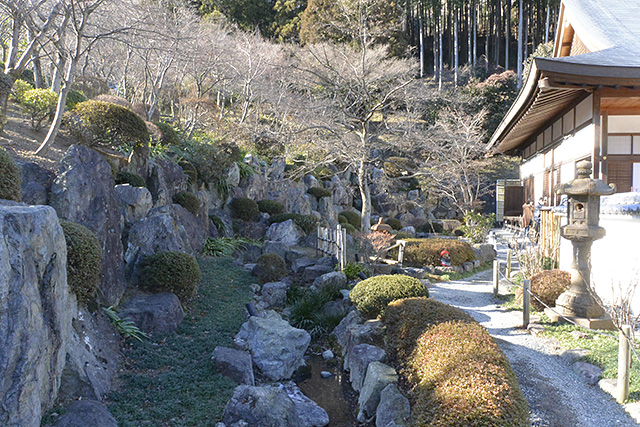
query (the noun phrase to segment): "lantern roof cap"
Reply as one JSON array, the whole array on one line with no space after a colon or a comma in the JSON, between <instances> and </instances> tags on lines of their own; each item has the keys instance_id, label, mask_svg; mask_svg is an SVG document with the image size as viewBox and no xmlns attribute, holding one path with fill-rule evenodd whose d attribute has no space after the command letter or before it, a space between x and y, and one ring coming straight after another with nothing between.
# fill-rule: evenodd
<instances>
[{"instance_id":1,"label":"lantern roof cap","mask_svg":"<svg viewBox=\"0 0 640 427\"><path fill-rule=\"evenodd\" d=\"M555 190L556 194L566 194L569 196L602 196L614 194L616 190L615 184L608 185L603 181L599 179L595 179L591 178L592 168L592 162L584 160L577 163L578 177L568 183L558 185Z\"/></svg>"}]
</instances>

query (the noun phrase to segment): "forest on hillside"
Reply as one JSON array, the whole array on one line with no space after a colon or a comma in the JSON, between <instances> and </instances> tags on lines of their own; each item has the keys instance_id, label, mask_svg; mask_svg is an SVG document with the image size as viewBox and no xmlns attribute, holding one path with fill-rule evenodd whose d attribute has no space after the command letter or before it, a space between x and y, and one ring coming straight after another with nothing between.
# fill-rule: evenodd
<instances>
[{"instance_id":1,"label":"forest on hillside","mask_svg":"<svg viewBox=\"0 0 640 427\"><path fill-rule=\"evenodd\" d=\"M484 144L516 97L518 82L516 71L531 53L545 54L557 17L557 0L412 1L354 0L204 0L0 0L0 39L4 69L0 83L1 114L7 114L8 102L16 102L31 116L34 127L49 127L37 154L45 154L60 131L67 132L84 117L78 108L87 98L121 104L141 115L152 135L151 154L172 157L197 170L202 181L214 186L222 186L219 170L238 153L251 153L267 160L276 156L286 157L293 175L327 166L356 173L363 218L370 214L369 185L373 168L383 168L390 179L414 180L416 187L438 198L447 198L461 213L480 208L489 181L514 174L514 160L484 158ZM101 141L126 154L132 150L131 142Z\"/></svg>"}]
</instances>

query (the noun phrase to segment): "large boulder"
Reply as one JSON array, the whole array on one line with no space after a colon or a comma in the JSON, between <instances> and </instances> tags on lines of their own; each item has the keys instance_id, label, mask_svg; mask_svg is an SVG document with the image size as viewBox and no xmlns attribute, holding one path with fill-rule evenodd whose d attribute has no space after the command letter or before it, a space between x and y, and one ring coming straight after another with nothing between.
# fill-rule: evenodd
<instances>
[{"instance_id":1,"label":"large boulder","mask_svg":"<svg viewBox=\"0 0 640 427\"><path fill-rule=\"evenodd\" d=\"M386 386L380 393L380 400L376 412L376 427L401 426L407 425L410 415L410 403L408 399L401 394L396 384L393 383Z\"/></svg>"},{"instance_id":2,"label":"large boulder","mask_svg":"<svg viewBox=\"0 0 640 427\"><path fill-rule=\"evenodd\" d=\"M0 202L0 326L0 426L40 426L41 414L52 406L56 398L65 362L66 346L72 336L72 317L77 309L75 297L70 293L66 278L66 247L65 238L54 210L48 206L26 206L8 202Z\"/></svg>"},{"instance_id":3,"label":"large boulder","mask_svg":"<svg viewBox=\"0 0 640 427\"><path fill-rule=\"evenodd\" d=\"M340 271L335 271L328 273L324 274L318 277L314 280L313 285L316 289L320 290L329 287L333 287L338 289L342 289L346 288L347 282L347 278L344 272Z\"/></svg>"},{"instance_id":4,"label":"large boulder","mask_svg":"<svg viewBox=\"0 0 640 427\"><path fill-rule=\"evenodd\" d=\"M147 182L149 190L152 195L155 207L171 204L173 196L183 191L186 191L188 187L188 177L180 166L173 161L160 159L157 159L149 162L149 172Z\"/></svg>"},{"instance_id":5,"label":"large boulder","mask_svg":"<svg viewBox=\"0 0 640 427\"><path fill-rule=\"evenodd\" d=\"M188 253L193 255L202 251L206 235L195 216L180 205L175 204L152 209L146 217L132 225L129 232L126 251L124 256L127 267L127 274L134 284L137 280L137 265L146 257L159 252L174 251Z\"/></svg>"},{"instance_id":6,"label":"large boulder","mask_svg":"<svg viewBox=\"0 0 640 427\"><path fill-rule=\"evenodd\" d=\"M474 246L474 250L476 255L476 259L481 263L488 263L493 261L497 257L497 252L494 246L490 244L479 244Z\"/></svg>"},{"instance_id":7,"label":"large boulder","mask_svg":"<svg viewBox=\"0 0 640 427\"><path fill-rule=\"evenodd\" d=\"M350 371L350 381L353 388L357 391L361 391L363 387L369 365L373 362L382 362L386 360L386 352L381 348L368 344L360 344L355 346L350 353L349 363L345 365L345 370Z\"/></svg>"},{"instance_id":8,"label":"large boulder","mask_svg":"<svg viewBox=\"0 0 640 427\"><path fill-rule=\"evenodd\" d=\"M119 199L114 188L115 186L110 166L97 151L84 146L72 145L62 159L58 176L53 182L50 195L50 203L61 218L82 224L95 233L101 246L103 255L101 270L101 281L98 292L99 299L106 305L117 305L125 290L125 284L123 260L123 250L121 238L123 226Z\"/></svg>"},{"instance_id":9,"label":"large boulder","mask_svg":"<svg viewBox=\"0 0 640 427\"><path fill-rule=\"evenodd\" d=\"M379 362L374 361L369 364L365 380L358 399L359 412L357 418L359 422L365 422L376 416L376 411L380 402L380 394L388 385L397 383L398 376L394 368Z\"/></svg>"},{"instance_id":10,"label":"large boulder","mask_svg":"<svg viewBox=\"0 0 640 427\"><path fill-rule=\"evenodd\" d=\"M78 400L67 406L65 414L58 419L54 427L118 427L118 424L107 408L100 402L93 400Z\"/></svg>"},{"instance_id":11,"label":"large boulder","mask_svg":"<svg viewBox=\"0 0 640 427\"><path fill-rule=\"evenodd\" d=\"M231 166L224 171L223 176L227 184L231 187L237 187L240 182L240 170L238 164L234 162Z\"/></svg>"},{"instance_id":12,"label":"large boulder","mask_svg":"<svg viewBox=\"0 0 640 427\"><path fill-rule=\"evenodd\" d=\"M124 184L122 185L116 185L115 190L120 202L120 205L125 227L129 227L134 223L142 219L146 216L153 206L153 202L151 194L147 188L141 187L135 187L128 184Z\"/></svg>"},{"instance_id":13,"label":"large boulder","mask_svg":"<svg viewBox=\"0 0 640 427\"><path fill-rule=\"evenodd\" d=\"M274 314L265 318L254 316L250 317L248 321L244 323L236 337L236 341L240 340L246 343L247 347L251 352L254 362L265 376L274 381L290 378L296 369L305 364L304 355L310 343L311 337L306 331L292 327L289 323Z\"/></svg>"},{"instance_id":14,"label":"large boulder","mask_svg":"<svg viewBox=\"0 0 640 427\"><path fill-rule=\"evenodd\" d=\"M22 202L33 205L43 205L48 203L48 195L55 176L51 171L43 168L35 163L17 160L15 164L19 167L21 174L21 184Z\"/></svg>"},{"instance_id":15,"label":"large boulder","mask_svg":"<svg viewBox=\"0 0 640 427\"><path fill-rule=\"evenodd\" d=\"M255 386L255 380L251 355L247 352L219 346L214 349L212 359L222 374L227 377L240 384Z\"/></svg>"},{"instance_id":16,"label":"large boulder","mask_svg":"<svg viewBox=\"0 0 640 427\"><path fill-rule=\"evenodd\" d=\"M94 313L85 308L81 308L72 322L73 327L72 336L68 343L66 361L59 389L59 400L66 401L74 399L87 399L102 400L103 396L110 390L113 378L116 372L120 353L121 337L117 332L106 314L99 310Z\"/></svg>"},{"instance_id":17,"label":"large boulder","mask_svg":"<svg viewBox=\"0 0 640 427\"><path fill-rule=\"evenodd\" d=\"M284 390L282 388L266 386L260 387L241 385L236 388L232 397L225 407L223 418L223 422L228 426L243 422L248 426L291 427L300 427L303 425L296 411L295 405Z\"/></svg>"},{"instance_id":18,"label":"large boulder","mask_svg":"<svg viewBox=\"0 0 640 427\"><path fill-rule=\"evenodd\" d=\"M322 427L328 425L330 420L326 411L303 393L295 383L289 383L284 385L284 389L287 394L294 404L301 423L299 427Z\"/></svg>"},{"instance_id":19,"label":"large boulder","mask_svg":"<svg viewBox=\"0 0 640 427\"><path fill-rule=\"evenodd\" d=\"M353 351L356 346L363 344L376 344L382 342L383 328L382 322L378 319L363 321L357 312L351 312L340 322L333 332L338 342L342 348L342 353L344 361L343 365L346 370L349 370L352 363ZM362 379L364 379L364 374L367 370L365 365L362 373Z\"/></svg>"},{"instance_id":20,"label":"large boulder","mask_svg":"<svg viewBox=\"0 0 640 427\"><path fill-rule=\"evenodd\" d=\"M120 317L131 321L142 331L146 333L156 334L157 333L161 334L172 333L176 331L184 318L184 313L178 297L172 293L165 292L151 295L141 294L135 295L123 305L120 311Z\"/></svg>"},{"instance_id":21,"label":"large boulder","mask_svg":"<svg viewBox=\"0 0 640 427\"><path fill-rule=\"evenodd\" d=\"M262 300L267 303L270 308L283 308L286 303L287 291L290 286L283 282L270 282L264 284L262 288Z\"/></svg>"},{"instance_id":22,"label":"large boulder","mask_svg":"<svg viewBox=\"0 0 640 427\"><path fill-rule=\"evenodd\" d=\"M298 244L305 235L303 231L291 219L289 220L272 224L267 231L265 236L265 240L270 241L283 243L285 246L290 247Z\"/></svg>"}]
</instances>

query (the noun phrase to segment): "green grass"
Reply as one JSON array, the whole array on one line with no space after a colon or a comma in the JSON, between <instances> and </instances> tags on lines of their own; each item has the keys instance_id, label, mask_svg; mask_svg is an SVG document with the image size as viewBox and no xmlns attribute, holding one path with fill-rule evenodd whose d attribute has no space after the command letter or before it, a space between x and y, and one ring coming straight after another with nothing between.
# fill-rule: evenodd
<instances>
[{"instance_id":1,"label":"green grass","mask_svg":"<svg viewBox=\"0 0 640 427\"><path fill-rule=\"evenodd\" d=\"M211 360L211 354L216 346L233 347L233 338L246 318L244 314L244 304L250 300L250 275L234 265L229 258L207 258L198 261L203 275L198 295L185 310L185 319L176 334L156 337L141 343L131 341L124 351L119 388L108 395L107 405L121 427L145 425L158 426L214 426L221 418L224 407L231 396L236 384L218 373Z\"/></svg>"},{"instance_id":2,"label":"green grass","mask_svg":"<svg viewBox=\"0 0 640 427\"><path fill-rule=\"evenodd\" d=\"M617 379L618 352L618 340L612 337L600 334L586 329L571 325L544 324L545 330L543 335L558 340L564 349L575 349L580 348L589 350L589 354L584 359L584 361L594 364L604 369L603 378ZM630 394L629 401L632 402L640 401L640 365L634 355L630 374ZM587 334L590 338L578 338L571 335L572 332L578 330ZM609 332L617 336L617 332Z\"/></svg>"}]
</instances>

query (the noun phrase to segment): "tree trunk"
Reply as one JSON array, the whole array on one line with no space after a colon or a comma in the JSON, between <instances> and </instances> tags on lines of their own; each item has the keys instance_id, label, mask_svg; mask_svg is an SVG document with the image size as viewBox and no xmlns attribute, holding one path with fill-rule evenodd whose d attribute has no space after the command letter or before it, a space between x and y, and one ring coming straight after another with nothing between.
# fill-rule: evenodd
<instances>
[{"instance_id":1,"label":"tree trunk","mask_svg":"<svg viewBox=\"0 0 640 427\"><path fill-rule=\"evenodd\" d=\"M443 63L443 18L441 13L439 17L439 23L438 27L439 29L438 33L439 45L439 61L438 71L439 75L438 80L438 90L442 90L442 85Z\"/></svg>"},{"instance_id":2,"label":"tree trunk","mask_svg":"<svg viewBox=\"0 0 640 427\"><path fill-rule=\"evenodd\" d=\"M473 44L473 59L472 63L474 68L477 62L477 11L476 4L475 0L472 0L473 17L472 18Z\"/></svg>"},{"instance_id":3,"label":"tree trunk","mask_svg":"<svg viewBox=\"0 0 640 427\"><path fill-rule=\"evenodd\" d=\"M547 2L546 11L545 31L544 41L546 45L546 42L547 44L549 40L549 36L550 16L550 8L548 3Z\"/></svg>"},{"instance_id":4,"label":"tree trunk","mask_svg":"<svg viewBox=\"0 0 640 427\"><path fill-rule=\"evenodd\" d=\"M467 18L466 22L467 28L467 65L471 65L472 63L472 12L473 14L471 4L467 9Z\"/></svg>"},{"instance_id":5,"label":"tree trunk","mask_svg":"<svg viewBox=\"0 0 640 427\"><path fill-rule=\"evenodd\" d=\"M418 19L419 39L420 64L420 78L425 78L425 55L424 38L423 15L422 10L420 10Z\"/></svg>"},{"instance_id":6,"label":"tree trunk","mask_svg":"<svg viewBox=\"0 0 640 427\"><path fill-rule=\"evenodd\" d=\"M517 73L517 87L521 88L523 83L522 79L523 67L523 0L519 0L519 5L518 28L518 40Z\"/></svg>"},{"instance_id":7,"label":"tree trunk","mask_svg":"<svg viewBox=\"0 0 640 427\"><path fill-rule=\"evenodd\" d=\"M454 17L454 86L457 87L458 83L458 79L459 69L458 71L459 63L459 55L458 32L458 12L460 11L454 9L453 13Z\"/></svg>"},{"instance_id":8,"label":"tree trunk","mask_svg":"<svg viewBox=\"0 0 640 427\"><path fill-rule=\"evenodd\" d=\"M505 70L509 70L509 59L510 39L511 11L511 7L510 0L505 1Z\"/></svg>"},{"instance_id":9,"label":"tree trunk","mask_svg":"<svg viewBox=\"0 0 640 427\"><path fill-rule=\"evenodd\" d=\"M63 115L65 111L67 96L71 88L71 84L64 84L61 88L58 98L55 115L46 137L34 154L41 156L45 154L56 139L61 123Z\"/></svg>"},{"instance_id":10,"label":"tree trunk","mask_svg":"<svg viewBox=\"0 0 640 427\"><path fill-rule=\"evenodd\" d=\"M358 184L362 200L361 219L361 232L367 232L370 230L371 210L371 200L368 176L368 168L363 158L360 162L358 169Z\"/></svg>"}]
</instances>

